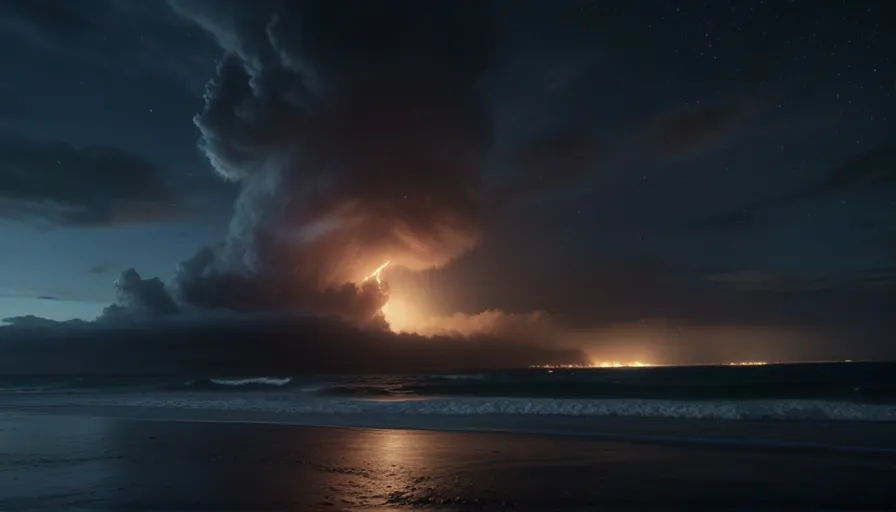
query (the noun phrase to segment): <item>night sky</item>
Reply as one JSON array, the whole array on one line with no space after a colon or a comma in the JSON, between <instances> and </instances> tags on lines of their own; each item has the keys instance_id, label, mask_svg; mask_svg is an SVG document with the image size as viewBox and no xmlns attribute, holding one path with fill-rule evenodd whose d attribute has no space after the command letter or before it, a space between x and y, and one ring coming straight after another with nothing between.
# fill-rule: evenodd
<instances>
[{"instance_id":1,"label":"night sky","mask_svg":"<svg viewBox=\"0 0 896 512\"><path fill-rule=\"evenodd\" d=\"M362 285L345 287L389 259L393 264L384 274L396 303L403 296L433 319L478 329L503 344L525 332L534 346L584 348L592 358L679 362L896 357L896 56L896 6L878 1L615 2L510 0L487 2L153 0L0 0L0 60L0 317L25 317L0 330L0 341L60 339L70 330L82 338L103 338L107 324L151 331L175 321L207 333L239 318L245 331L268 329L269 316L336 314L341 328L372 329L379 343L392 335L358 320L383 304ZM304 323L291 336L313 345ZM32 317L90 322L47 323ZM499 364L489 347L480 356Z\"/></svg>"}]
</instances>

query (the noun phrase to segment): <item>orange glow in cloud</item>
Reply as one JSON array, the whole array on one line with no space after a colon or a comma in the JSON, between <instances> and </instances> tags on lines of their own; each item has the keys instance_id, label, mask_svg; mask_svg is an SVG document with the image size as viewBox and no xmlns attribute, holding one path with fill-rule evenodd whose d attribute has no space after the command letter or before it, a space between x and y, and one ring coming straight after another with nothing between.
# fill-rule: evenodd
<instances>
[{"instance_id":1,"label":"orange glow in cloud","mask_svg":"<svg viewBox=\"0 0 896 512\"><path fill-rule=\"evenodd\" d=\"M419 307L415 305L414 301L406 299L402 296L390 296L389 300L381 309L385 319L393 332L402 332L422 334L421 326L426 324L426 315L423 314Z\"/></svg>"},{"instance_id":2,"label":"orange glow in cloud","mask_svg":"<svg viewBox=\"0 0 896 512\"><path fill-rule=\"evenodd\" d=\"M550 315L542 311L520 314L513 314L498 310L487 310L472 314L456 313L448 315L435 314L428 310L426 302L411 290L386 288L388 284L382 274L390 264L391 260L382 264L367 275L361 282L375 280L388 295L388 301L379 309L391 331L398 333L410 333L429 337L442 335L467 338L485 334L499 334L529 341L551 339L556 338L557 330Z\"/></svg>"},{"instance_id":3,"label":"orange glow in cloud","mask_svg":"<svg viewBox=\"0 0 896 512\"><path fill-rule=\"evenodd\" d=\"M493 335L520 341L582 350L592 360L580 368L630 368L690 364L700 364L740 366L760 366L773 363L768 356L774 354L774 345L788 345L777 340L800 341L805 335L791 330L734 325L721 327L680 324L662 318L642 320L608 326L577 328L564 324L562 318L555 318L543 311L513 313L500 310L487 310L472 314L438 314L431 306L428 291L414 288L400 282L392 289L384 273L391 266L404 266L391 260L383 263L364 278L364 282L373 280L381 286L385 302L379 311L391 332L414 334L426 337L447 336L457 339L473 339L483 335ZM696 349L683 356L679 351L685 341ZM699 357L709 349L715 350L714 357ZM722 351L717 343L720 339L728 340ZM783 355L775 360L793 360Z\"/></svg>"},{"instance_id":4,"label":"orange glow in cloud","mask_svg":"<svg viewBox=\"0 0 896 512\"><path fill-rule=\"evenodd\" d=\"M425 314L417 301L407 296L407 291L388 290L388 301L379 309L388 324L390 330L397 333L401 332L419 334L433 334L426 326L433 321L432 317ZM382 275L383 271L390 265L388 260L364 278L364 282L374 279L380 286L386 284Z\"/></svg>"},{"instance_id":5,"label":"orange glow in cloud","mask_svg":"<svg viewBox=\"0 0 896 512\"><path fill-rule=\"evenodd\" d=\"M559 327L550 315L542 311L518 314L497 310L487 310L472 314L456 313L448 315L433 314L427 307L427 301L413 290L404 288L392 289L383 275L391 261L386 261L367 275L362 282L374 280L387 295L387 302L379 309L391 332L416 334L427 337L440 336L451 336L459 339L475 337L481 335L496 335L527 342L549 342L558 346L579 347L587 346L596 333L583 330L569 330ZM592 363L583 367L622 368L654 366L644 347L632 346L628 342L614 349L601 351L600 356L591 353Z\"/></svg>"}]
</instances>

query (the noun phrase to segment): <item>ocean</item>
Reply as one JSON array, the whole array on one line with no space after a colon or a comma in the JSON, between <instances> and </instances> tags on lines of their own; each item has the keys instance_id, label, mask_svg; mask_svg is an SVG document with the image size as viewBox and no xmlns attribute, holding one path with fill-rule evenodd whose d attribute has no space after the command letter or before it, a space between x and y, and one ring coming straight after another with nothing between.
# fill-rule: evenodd
<instances>
[{"instance_id":1,"label":"ocean","mask_svg":"<svg viewBox=\"0 0 896 512\"><path fill-rule=\"evenodd\" d=\"M484 414L651 417L742 420L807 420L896 421L896 362L857 362L851 363L779 364L755 366L718 366L557 369L536 368L470 373L414 375L304 376L266 376L235 378L208 376L56 376L0 377L0 392L11 405L127 406L175 409L246 411L281 413L427 415L480 415Z\"/></svg>"},{"instance_id":2,"label":"ocean","mask_svg":"<svg viewBox=\"0 0 896 512\"><path fill-rule=\"evenodd\" d=\"M691 510L843 509L896 510L893 476L896 472L896 366L892 362L750 366L569 369L528 369L456 374L336 376L60 376L0 377L0 510L338 510L345 511L627 510L636 509Z\"/></svg>"}]
</instances>

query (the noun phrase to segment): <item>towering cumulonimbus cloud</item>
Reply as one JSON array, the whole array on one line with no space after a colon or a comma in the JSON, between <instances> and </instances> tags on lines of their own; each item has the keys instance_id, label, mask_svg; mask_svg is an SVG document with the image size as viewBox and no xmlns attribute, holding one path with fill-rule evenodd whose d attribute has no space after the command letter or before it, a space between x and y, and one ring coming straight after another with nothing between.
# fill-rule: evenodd
<instances>
[{"instance_id":1,"label":"towering cumulonimbus cloud","mask_svg":"<svg viewBox=\"0 0 896 512\"><path fill-rule=\"evenodd\" d=\"M206 250L182 265L176 282L183 300L197 305L235 309L272 309L279 305L355 315L365 307L375 311L385 303L382 288L352 284L385 261L414 270L440 267L476 245L480 232L483 209L480 169L490 145L490 122L477 88L488 63L491 43L482 3L472 0L425 2L398 0L271 1L258 3L170 0L175 12L209 31L226 53L207 89L205 109L194 119L201 133L200 146L219 175L242 185L228 239L220 249Z\"/></svg>"}]
</instances>

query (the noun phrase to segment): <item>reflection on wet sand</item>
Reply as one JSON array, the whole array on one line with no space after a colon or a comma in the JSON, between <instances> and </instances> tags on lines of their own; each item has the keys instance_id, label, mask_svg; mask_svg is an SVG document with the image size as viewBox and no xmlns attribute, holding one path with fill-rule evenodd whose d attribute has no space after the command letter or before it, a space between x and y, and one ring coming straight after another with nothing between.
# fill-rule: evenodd
<instances>
[{"instance_id":1,"label":"reflection on wet sand","mask_svg":"<svg viewBox=\"0 0 896 512\"><path fill-rule=\"evenodd\" d=\"M428 467L429 461L427 455L433 451L428 445L431 441L424 433L405 430L347 430L358 435L353 440L349 440L345 457L340 458L339 463L334 465L318 464L316 469L329 475L328 489L331 493L325 496L325 502L336 502L346 505L370 506L388 503L399 504L409 501L420 491L432 491L424 486L427 477L421 475L420 470Z\"/></svg>"},{"instance_id":2,"label":"reflection on wet sand","mask_svg":"<svg viewBox=\"0 0 896 512\"><path fill-rule=\"evenodd\" d=\"M514 506L527 510L563 510L575 507L731 507L840 507L885 509L894 503L890 492L894 463L890 456L836 454L751 447L685 446L494 434L479 434L247 424L95 419L36 415L17 420L0 413L0 510L95 508L129 510L378 510L415 508L496 510Z\"/></svg>"},{"instance_id":3,"label":"reflection on wet sand","mask_svg":"<svg viewBox=\"0 0 896 512\"><path fill-rule=\"evenodd\" d=\"M126 452L117 469L118 482L111 486L114 496L110 502L152 507L171 506L172 502L188 507L198 505L227 508L256 508L259 502L271 507L334 507L346 509L448 502L445 498L433 498L434 489L427 484L433 437L425 432L401 430L355 429L307 429L266 424L260 437L247 433L262 431L255 425L200 423L132 422L114 421L111 450ZM148 431L148 436L135 435L135 431ZM126 483L136 481L142 483L135 487ZM167 490L159 495L158 488Z\"/></svg>"},{"instance_id":4,"label":"reflection on wet sand","mask_svg":"<svg viewBox=\"0 0 896 512\"><path fill-rule=\"evenodd\" d=\"M415 481L413 468L427 466L425 455L428 451L424 445L427 440L417 432L402 430L378 430L373 432L374 445L377 459L382 462L385 470L385 480L380 482L379 496L388 496L391 500L413 488Z\"/></svg>"}]
</instances>

